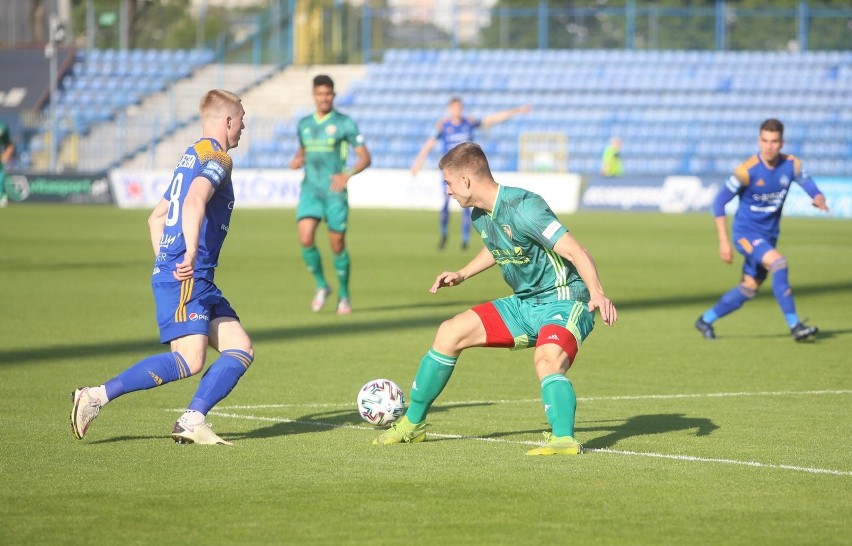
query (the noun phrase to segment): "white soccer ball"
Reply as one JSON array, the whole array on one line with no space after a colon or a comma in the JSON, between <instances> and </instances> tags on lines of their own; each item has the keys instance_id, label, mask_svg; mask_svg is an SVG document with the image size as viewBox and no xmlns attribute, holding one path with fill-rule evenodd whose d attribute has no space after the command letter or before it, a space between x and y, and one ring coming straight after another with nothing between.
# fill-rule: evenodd
<instances>
[{"instance_id":1,"label":"white soccer ball","mask_svg":"<svg viewBox=\"0 0 852 546\"><path fill-rule=\"evenodd\" d=\"M405 398L402 389L393 381L386 379L376 379L368 382L360 390L357 397L357 408L362 418L369 423L379 427L388 426L403 414L405 409Z\"/></svg>"}]
</instances>

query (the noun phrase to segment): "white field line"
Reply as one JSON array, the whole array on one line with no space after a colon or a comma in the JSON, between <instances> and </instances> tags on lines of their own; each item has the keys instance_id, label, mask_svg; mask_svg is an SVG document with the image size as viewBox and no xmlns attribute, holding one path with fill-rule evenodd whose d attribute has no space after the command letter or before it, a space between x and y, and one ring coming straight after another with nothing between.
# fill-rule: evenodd
<instances>
[{"instance_id":1,"label":"white field line","mask_svg":"<svg viewBox=\"0 0 852 546\"><path fill-rule=\"evenodd\" d=\"M766 463L720 458L710 458L681 455L596 448L594 449L586 449L587 452L593 452L622 455L647 457L691 462L724 464L762 468L841 476L852 476L852 471L848 471ZM375 427L343 424L332 424L323 422L309 421L236 414L217 411L212 411L210 415L239 419L278 423L288 423L322 427L333 429L349 429L375 431ZM541 442L527 441L520 441L472 436L431 433L430 431L429 436L447 439L458 439L507 444L538 446Z\"/></svg>"},{"instance_id":2,"label":"white field line","mask_svg":"<svg viewBox=\"0 0 852 546\"><path fill-rule=\"evenodd\" d=\"M626 396L592 397L578 397L579 402L637 400L684 399L697 398L716 398L762 396L803 396L842 395L852 394L852 390L815 390L811 391L778 391L710 393L680 394L638 395ZM350 403L322 403L300 404L296 403L274 404L217 406L221 409L249 409L304 408L333 408L354 406L354 401ZM491 400L444 401L436 406L447 405L459 405L525 403L541 403L541 398L534 399L519 399L507 400L503 399Z\"/></svg>"}]
</instances>

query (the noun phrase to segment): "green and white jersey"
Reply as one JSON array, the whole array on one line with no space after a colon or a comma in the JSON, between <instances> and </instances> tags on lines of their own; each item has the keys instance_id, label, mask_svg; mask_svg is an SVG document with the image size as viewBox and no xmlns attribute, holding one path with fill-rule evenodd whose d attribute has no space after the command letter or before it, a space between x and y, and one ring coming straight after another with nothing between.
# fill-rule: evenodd
<instances>
[{"instance_id":1,"label":"green and white jersey","mask_svg":"<svg viewBox=\"0 0 852 546\"><path fill-rule=\"evenodd\" d=\"M546 303L561 300L589 301L589 292L573 264L553 251L554 244L568 231L556 217L547 204L539 195L521 188L499 185L493 212L489 214L480 208L472 208L472 224L500 267L503 277L518 298L535 303Z\"/></svg>"},{"instance_id":2,"label":"green and white jersey","mask_svg":"<svg viewBox=\"0 0 852 546\"><path fill-rule=\"evenodd\" d=\"M364 145L364 140L354 121L347 116L333 110L321 118L315 113L300 120L297 131L300 144L305 149L305 175L303 183L320 188L327 189L331 182L331 176L344 171L349 146L358 147Z\"/></svg>"}]
</instances>

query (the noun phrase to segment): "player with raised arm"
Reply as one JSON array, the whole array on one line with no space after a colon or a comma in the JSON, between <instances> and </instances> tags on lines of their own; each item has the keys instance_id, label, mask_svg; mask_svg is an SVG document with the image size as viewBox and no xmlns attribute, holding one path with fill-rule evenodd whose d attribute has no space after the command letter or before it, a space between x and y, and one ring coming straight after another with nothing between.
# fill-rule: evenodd
<instances>
[{"instance_id":1,"label":"player with raised arm","mask_svg":"<svg viewBox=\"0 0 852 546\"><path fill-rule=\"evenodd\" d=\"M349 288L351 264L345 241L349 210L347 186L351 178L371 165L371 155L355 122L349 117L334 109L334 83L328 75L317 75L313 81L313 96L317 111L299 121L297 133L300 145L290 164L291 169L305 168L296 215L297 229L302 258L315 280L316 288L311 307L314 312L321 311L331 291L325 278L320 254L315 243L316 229L323 219L327 222L329 243L333 254L333 263L338 281L338 295L337 314L344 315L352 313ZM351 145L358 157L352 168L346 169L347 150Z\"/></svg>"},{"instance_id":2,"label":"player with raised arm","mask_svg":"<svg viewBox=\"0 0 852 546\"><path fill-rule=\"evenodd\" d=\"M205 417L213 406L228 395L254 360L251 342L235 311L214 283L214 275L222 246L229 230L235 200L231 177L232 161L227 152L238 145L244 126L244 110L239 97L227 91L211 89L201 100L199 107L204 136L185 151L178 164L166 192L149 217L148 224L155 257L152 284L161 343L170 345L170 351L145 358L101 386L78 388L73 394L71 428L76 438L83 439L92 421L106 404L127 393L156 387L197 374L204 368L208 345L221 353L203 376L187 410L173 426L172 439L178 443L232 445L214 433Z\"/></svg>"},{"instance_id":3,"label":"player with raised arm","mask_svg":"<svg viewBox=\"0 0 852 546\"><path fill-rule=\"evenodd\" d=\"M732 228L734 244L738 252L745 256L740 283L721 297L715 305L696 320L695 326L706 339L715 339L714 321L738 309L746 302L754 298L763 282L771 273L773 292L794 340L801 342L818 334L817 326L807 326L799 319L788 277L787 259L776 249L783 206L792 183L798 183L812 199L813 206L828 213L826 200L797 157L779 152L783 145L783 125L778 119L767 119L760 126L758 142L759 152L737 167L715 198L713 208L719 244L719 256L726 263L732 263L733 255L731 240L728 235L725 207L736 195L740 197Z\"/></svg>"},{"instance_id":4,"label":"player with raised arm","mask_svg":"<svg viewBox=\"0 0 852 546\"><path fill-rule=\"evenodd\" d=\"M593 258L566 229L539 195L520 188L499 185L493 177L483 150L476 143L462 143L448 152L438 164L445 178L447 194L458 201L461 206L473 208L472 223L486 246L460 271L445 271L438 275L429 292L436 293L440 288L456 286L495 265L499 265L504 279L514 291L512 295L475 306L442 323L429 350L421 361L411 391L410 404L405 415L374 440L375 445L418 442L425 438L426 416L432 404L448 382L462 352L470 347L536 348L533 357L547 419L553 430L545 433L546 445L528 451L528 455L579 454L583 449L574 437L576 397L572 383L565 376L582 344L594 328L594 313L597 308L606 326L617 321L616 307L604 293Z\"/></svg>"},{"instance_id":5,"label":"player with raised arm","mask_svg":"<svg viewBox=\"0 0 852 546\"><path fill-rule=\"evenodd\" d=\"M472 142L474 138L474 129L481 127L486 128L505 121L515 116L529 112L531 108L527 105L491 114L480 119L463 115L464 104L459 97L452 97L448 105L448 116L441 119L436 123L435 134L424 143L414 161L411 168L412 175L416 176L435 144L440 141L442 146L442 153L446 154L449 150L463 142ZM450 197L443 191L443 203L440 215L440 236L438 248L443 249L446 245L448 234ZM462 209L461 237L461 249L467 249L470 237L471 209Z\"/></svg>"}]
</instances>

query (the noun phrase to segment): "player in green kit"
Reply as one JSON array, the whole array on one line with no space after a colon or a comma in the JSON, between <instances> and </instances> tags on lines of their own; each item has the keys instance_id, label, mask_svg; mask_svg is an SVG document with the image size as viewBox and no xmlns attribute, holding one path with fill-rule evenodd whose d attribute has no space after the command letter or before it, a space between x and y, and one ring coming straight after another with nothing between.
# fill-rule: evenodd
<instances>
[{"instance_id":1,"label":"player in green kit","mask_svg":"<svg viewBox=\"0 0 852 546\"><path fill-rule=\"evenodd\" d=\"M583 449L574 437L576 397L572 383L565 376L582 344L594 327L594 310L598 309L605 324L612 325L617 319L617 311L612 301L605 295L592 257L568 232L540 196L524 189L499 185L493 178L485 155L478 145L469 142L460 144L445 155L438 164L445 178L448 194L465 207L473 207L472 223L486 246L460 271L440 273L429 291L435 294L440 288L455 286L495 265L499 265L504 279L514 291L512 295L476 306L441 323L431 348L421 361L410 394L410 404L405 415L374 440L375 445L420 442L425 438L425 417L431 405L446 385L463 350L472 347L534 348L534 367L540 383L546 417L553 431L545 432L546 445L528 451L528 455L579 454Z\"/></svg>"},{"instance_id":2,"label":"player in green kit","mask_svg":"<svg viewBox=\"0 0 852 546\"><path fill-rule=\"evenodd\" d=\"M316 230L322 220L326 220L330 245L333 255L333 263L339 283L337 314L349 314L351 310L349 289L350 259L345 243L349 209L347 186L351 177L367 168L371 162L371 156L353 119L333 109L334 83L328 75L317 75L313 81L313 96L317 111L299 121L298 128L299 149L289 165L293 169L305 168L296 215L298 236L304 262L316 281L316 291L310 307L315 312L320 311L331 291L325 278L320 254L315 243ZM352 169L345 169L349 146L353 147L358 158Z\"/></svg>"}]
</instances>

